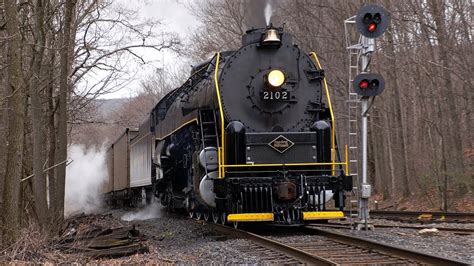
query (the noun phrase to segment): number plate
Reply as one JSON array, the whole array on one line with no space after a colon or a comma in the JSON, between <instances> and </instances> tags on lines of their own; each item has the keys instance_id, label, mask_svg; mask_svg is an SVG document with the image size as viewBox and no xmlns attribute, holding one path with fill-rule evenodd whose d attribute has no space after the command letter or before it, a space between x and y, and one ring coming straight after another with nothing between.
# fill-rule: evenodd
<instances>
[{"instance_id":1,"label":"number plate","mask_svg":"<svg viewBox=\"0 0 474 266\"><path fill-rule=\"evenodd\" d=\"M286 91L263 91L262 93L261 91L261 96L262 100L269 101L275 100L280 101L287 101L291 99L290 96L290 92Z\"/></svg>"}]
</instances>

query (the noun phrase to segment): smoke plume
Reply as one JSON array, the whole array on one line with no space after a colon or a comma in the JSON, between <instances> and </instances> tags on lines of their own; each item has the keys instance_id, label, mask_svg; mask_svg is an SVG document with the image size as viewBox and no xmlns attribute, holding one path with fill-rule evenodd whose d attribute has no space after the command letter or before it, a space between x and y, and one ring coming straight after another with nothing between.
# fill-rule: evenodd
<instances>
[{"instance_id":1,"label":"smoke plume","mask_svg":"<svg viewBox=\"0 0 474 266\"><path fill-rule=\"evenodd\" d=\"M265 20L265 16L264 12L267 2L267 0L245 0L244 3L245 15L245 19L244 23L247 28L247 29L256 28L261 28L266 26Z\"/></svg>"},{"instance_id":2,"label":"smoke plume","mask_svg":"<svg viewBox=\"0 0 474 266\"><path fill-rule=\"evenodd\" d=\"M273 11L272 8L270 0L267 0L266 5L264 12L266 24L268 26L270 23Z\"/></svg>"},{"instance_id":3,"label":"smoke plume","mask_svg":"<svg viewBox=\"0 0 474 266\"><path fill-rule=\"evenodd\" d=\"M107 172L105 162L105 149L101 149L100 151L90 150L85 150L84 146L76 145L72 145L69 149L69 157L74 161L67 167L66 176L65 201L65 206L64 211L66 216L84 212L85 213L92 213L98 211L101 206L101 188L107 177Z\"/></svg>"},{"instance_id":4,"label":"smoke plume","mask_svg":"<svg viewBox=\"0 0 474 266\"><path fill-rule=\"evenodd\" d=\"M158 218L162 216L162 209L163 207L157 203L154 203L147 206L143 209L138 211L130 212L127 213L122 216L121 219L126 221L143 220Z\"/></svg>"}]
</instances>

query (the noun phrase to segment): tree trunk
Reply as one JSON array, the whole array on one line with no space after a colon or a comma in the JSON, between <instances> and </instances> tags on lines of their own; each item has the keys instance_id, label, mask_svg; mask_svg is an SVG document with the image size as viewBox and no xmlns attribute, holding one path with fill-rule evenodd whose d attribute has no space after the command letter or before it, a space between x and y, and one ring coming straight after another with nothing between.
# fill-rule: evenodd
<instances>
[{"instance_id":1,"label":"tree trunk","mask_svg":"<svg viewBox=\"0 0 474 266\"><path fill-rule=\"evenodd\" d=\"M445 143L443 135L439 131L442 151L441 153L443 158L442 162L443 180L443 185L442 187L443 189L441 193L442 195L442 203L441 207L442 211L447 212L448 210L448 181L449 177L447 171L447 161L445 149Z\"/></svg>"},{"instance_id":2,"label":"tree trunk","mask_svg":"<svg viewBox=\"0 0 474 266\"><path fill-rule=\"evenodd\" d=\"M377 116L376 111L375 106L372 111L374 115L371 116L369 125L370 127L370 145L368 145L372 151L369 154L369 158L372 158L374 163L373 164L372 171L374 174L373 179L374 193L382 193L386 197L387 195L383 179L383 175L382 171L380 167L381 165L380 159L382 158L383 150L383 145L376 145L376 143L383 143L378 141L380 134L377 133L380 131L375 129L375 124L379 124L380 120Z\"/></svg>"},{"instance_id":3,"label":"tree trunk","mask_svg":"<svg viewBox=\"0 0 474 266\"><path fill-rule=\"evenodd\" d=\"M69 92L69 81L68 83L69 71L71 62L69 53L71 40L71 27L73 16L73 12L75 4L75 0L65 0L64 13L65 15L63 28L60 55L60 66L59 89L58 128L58 139L56 157L56 162L62 164L57 167L56 174L56 200L57 204L56 217L58 221L62 221L64 217L65 178L66 174L66 164L62 162L67 161L67 99Z\"/></svg>"},{"instance_id":4,"label":"tree trunk","mask_svg":"<svg viewBox=\"0 0 474 266\"><path fill-rule=\"evenodd\" d=\"M1 206L3 206L3 190L5 182L6 155L6 142L7 124L8 126L7 119L8 117L6 100L1 100L0 101L0 211L2 210ZM8 87L6 81L5 75L6 71L0 71L0 99L6 99L8 92ZM4 55L7 55L7 51L6 47L2 47L0 51L0 59L2 63L6 63ZM5 36L2 33L1 37ZM2 219L0 219L0 222L2 222ZM0 241L0 247L1 245L1 239ZM2 233L0 230L0 235Z\"/></svg>"},{"instance_id":5,"label":"tree trunk","mask_svg":"<svg viewBox=\"0 0 474 266\"><path fill-rule=\"evenodd\" d=\"M390 72L389 70L387 74L390 84L394 84L390 86L393 91L395 97L395 101L393 104L395 113L396 127L402 127L397 134L398 139L401 146L401 161L397 164L401 169L401 180L399 180L400 184L401 184L400 188L403 196L406 197L410 196L410 188L408 166L409 159L408 161L407 147L405 123L407 122L405 112L403 108L402 97L397 77L398 69L397 65L393 35L389 30L386 34L389 46L387 50Z\"/></svg>"},{"instance_id":6,"label":"tree trunk","mask_svg":"<svg viewBox=\"0 0 474 266\"><path fill-rule=\"evenodd\" d=\"M15 0L4 0L4 6L6 17L6 31L8 36L7 43L8 47L7 60L7 94L9 94L8 104L9 112L8 116L7 151L7 156L3 202L4 207L2 216L3 218L3 244L8 244L13 242L17 237L19 232L18 228L20 224L18 207L19 208L20 179L21 179L24 143L24 124L25 120L24 107L24 86L21 74L21 37L19 25L19 19Z\"/></svg>"},{"instance_id":7,"label":"tree trunk","mask_svg":"<svg viewBox=\"0 0 474 266\"><path fill-rule=\"evenodd\" d=\"M387 137L387 147L389 163L390 177L391 198L392 197L396 202L396 200L400 193L399 194L397 190L399 186L397 184L395 170L395 166L393 156L393 152L391 139L392 139L389 121L387 113L385 113L385 119L384 119L386 124L384 126L387 130L385 134Z\"/></svg>"},{"instance_id":8,"label":"tree trunk","mask_svg":"<svg viewBox=\"0 0 474 266\"><path fill-rule=\"evenodd\" d=\"M444 1L436 1L428 1L428 4L433 14L434 21L436 26L435 33L438 44L439 58L443 67L441 68L443 84L444 88L440 90L446 101L451 125L448 130L450 133L450 138L454 146L451 150L453 155L452 159L456 164L457 167L461 166L463 169L463 162L461 154L462 152L462 137L460 133L460 121L454 96L456 93L456 89L454 88L450 71L451 63L450 61L447 48L450 47L448 41L448 37L446 29L446 22L444 12Z\"/></svg>"},{"instance_id":9,"label":"tree trunk","mask_svg":"<svg viewBox=\"0 0 474 266\"><path fill-rule=\"evenodd\" d=\"M48 208L46 194L46 180L43 171L45 160L45 137L43 124L43 114L40 96L41 86L41 70L44 52L45 43L44 22L44 9L43 0L37 0L36 5L36 20L35 31L37 38L34 54L33 73L29 88L31 103L31 119L33 135L33 171L34 177L32 178L36 212L38 217L39 224L43 230L48 222Z\"/></svg>"},{"instance_id":10,"label":"tree trunk","mask_svg":"<svg viewBox=\"0 0 474 266\"><path fill-rule=\"evenodd\" d=\"M54 86L55 82L54 73L54 68L56 57L56 51L50 51L49 59L49 63L47 67L48 84L47 89L47 93L48 105L47 109L48 123L48 167L51 168L47 173L48 179L50 219L51 229L53 229L53 225L55 221L55 217L57 212L56 187L55 169L50 167L53 167L55 163L56 145L56 133L55 115L56 111L55 109ZM53 38L52 34L49 40L48 39L49 47L52 47L52 39Z\"/></svg>"}]
</instances>

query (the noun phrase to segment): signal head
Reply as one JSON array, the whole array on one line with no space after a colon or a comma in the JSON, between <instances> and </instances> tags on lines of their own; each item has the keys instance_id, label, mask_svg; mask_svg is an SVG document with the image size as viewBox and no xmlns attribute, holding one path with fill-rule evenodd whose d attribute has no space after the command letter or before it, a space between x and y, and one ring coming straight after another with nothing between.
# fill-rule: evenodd
<instances>
[{"instance_id":1,"label":"signal head","mask_svg":"<svg viewBox=\"0 0 474 266\"><path fill-rule=\"evenodd\" d=\"M374 96L378 95L383 92L383 91L385 87L385 82L383 78L380 74L371 74L363 73L365 74L360 74L356 76L353 82L353 85L355 92L361 96Z\"/></svg>"},{"instance_id":2,"label":"signal head","mask_svg":"<svg viewBox=\"0 0 474 266\"><path fill-rule=\"evenodd\" d=\"M366 5L359 10L356 17L356 25L359 32L366 37L371 38L375 38L381 36L387 29L390 22L390 18L389 14L383 7L376 5Z\"/></svg>"}]
</instances>

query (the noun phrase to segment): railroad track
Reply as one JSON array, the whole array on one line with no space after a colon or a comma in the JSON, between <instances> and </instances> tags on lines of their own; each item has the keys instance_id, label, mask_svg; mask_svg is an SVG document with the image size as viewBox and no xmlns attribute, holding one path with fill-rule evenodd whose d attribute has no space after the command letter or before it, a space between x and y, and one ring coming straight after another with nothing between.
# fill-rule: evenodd
<instances>
[{"instance_id":1,"label":"railroad track","mask_svg":"<svg viewBox=\"0 0 474 266\"><path fill-rule=\"evenodd\" d=\"M415 211L390 211L370 210L370 217L372 218L383 219L400 221L407 222L432 222L439 223L443 222L448 223L474 223L474 213L462 212L449 212ZM346 215L349 216L349 212L347 210ZM358 212L352 212L353 214Z\"/></svg>"},{"instance_id":2,"label":"railroad track","mask_svg":"<svg viewBox=\"0 0 474 266\"><path fill-rule=\"evenodd\" d=\"M243 252L248 252L249 255L256 255L262 259L265 263L294 264L309 264L326 265L357 264L361 265L388 264L426 264L449 265L470 265L462 261L437 256L417 251L405 249L401 247L384 244L361 238L342 234L310 226L300 228L305 235L311 235L311 237L305 237L306 241L290 242L285 242L285 238L271 239L258 234L218 224L209 224L217 232L239 238L250 240L253 244L249 245Z\"/></svg>"},{"instance_id":3,"label":"railroad track","mask_svg":"<svg viewBox=\"0 0 474 266\"><path fill-rule=\"evenodd\" d=\"M425 229L429 229L434 227L429 226L417 225L393 225L377 224L373 224L375 228L375 229L380 228L392 228L413 229L418 230ZM450 232L465 235L474 234L474 229L472 228L454 228L440 227L436 227L437 230L442 231ZM345 229L352 229L352 226L349 224L333 224L327 223L329 224L314 224L314 226L326 228Z\"/></svg>"}]
</instances>

